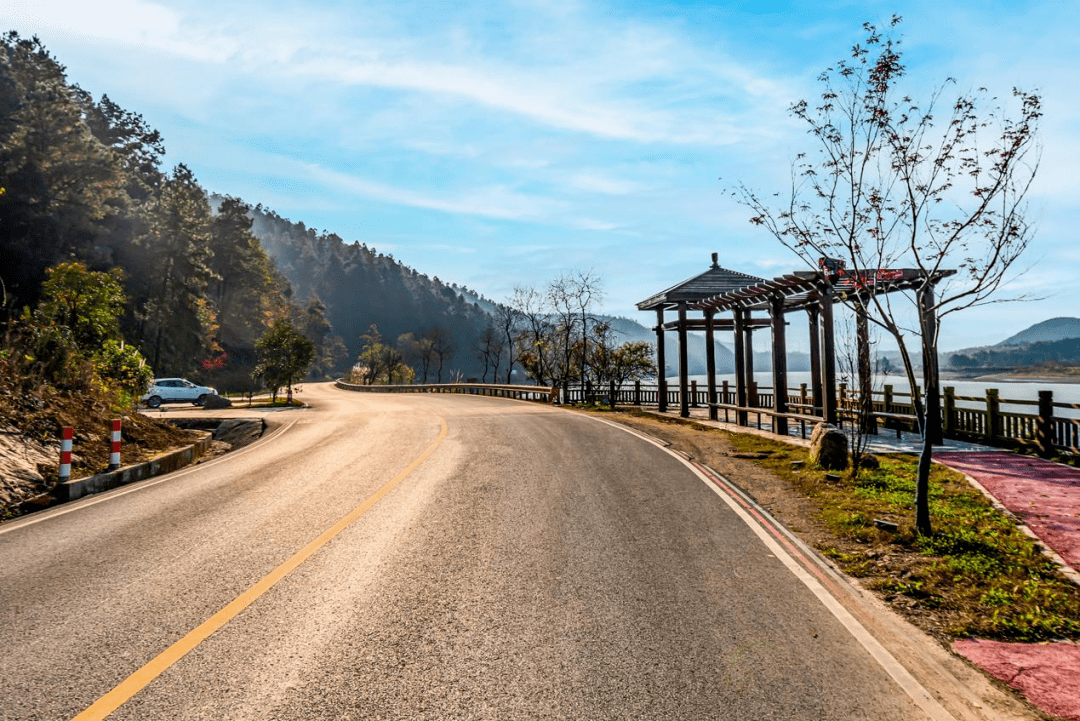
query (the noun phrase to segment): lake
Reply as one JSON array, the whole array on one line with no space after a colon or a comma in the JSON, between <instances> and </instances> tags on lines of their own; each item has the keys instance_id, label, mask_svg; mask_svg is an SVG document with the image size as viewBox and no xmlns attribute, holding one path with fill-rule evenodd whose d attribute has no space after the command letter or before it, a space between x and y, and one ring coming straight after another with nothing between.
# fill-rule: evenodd
<instances>
[{"instance_id":1,"label":"lake","mask_svg":"<svg viewBox=\"0 0 1080 721\"><path fill-rule=\"evenodd\" d=\"M1039 390L1052 390L1055 402L1080 404L1080 384L1025 379L1021 381L944 380L941 387L951 386L955 388L956 395L963 396L985 397L986 390L997 388L1002 399L1028 400L1037 401ZM873 390L880 392L885 384L891 384L895 392L909 392L909 386L906 377L891 375L874 377ZM788 384L790 388L798 388L801 383L811 384L811 372L788 372ZM772 375L770 370L754 373L755 381L762 387L772 387ZM1018 406L1002 403L1001 410L1011 412L1036 413L1036 408L1029 406ZM1069 409L1056 409L1056 414L1063 417L1080 417L1080 411ZM718 374L718 385L725 379L733 386L735 382L734 374ZM697 380L699 388L707 385L707 375L690 376L690 380ZM959 407L985 408L985 403L958 402ZM677 387L678 377L668 377L669 387ZM858 380L851 380L848 387L855 387ZM843 382L843 378L838 374L837 383Z\"/></svg>"}]
</instances>

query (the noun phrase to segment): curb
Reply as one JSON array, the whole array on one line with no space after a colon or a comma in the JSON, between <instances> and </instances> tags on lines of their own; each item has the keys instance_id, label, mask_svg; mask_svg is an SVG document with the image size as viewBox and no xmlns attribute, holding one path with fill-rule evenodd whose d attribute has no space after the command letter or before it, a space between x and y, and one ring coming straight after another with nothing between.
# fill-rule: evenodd
<instances>
[{"instance_id":1,"label":"curb","mask_svg":"<svg viewBox=\"0 0 1080 721\"><path fill-rule=\"evenodd\" d=\"M78 498L174 471L192 463L206 453L211 444L212 434L206 433L204 437L189 446L165 454L151 460L124 467L114 471L68 481L57 485L53 490L58 502L67 502Z\"/></svg>"}]
</instances>

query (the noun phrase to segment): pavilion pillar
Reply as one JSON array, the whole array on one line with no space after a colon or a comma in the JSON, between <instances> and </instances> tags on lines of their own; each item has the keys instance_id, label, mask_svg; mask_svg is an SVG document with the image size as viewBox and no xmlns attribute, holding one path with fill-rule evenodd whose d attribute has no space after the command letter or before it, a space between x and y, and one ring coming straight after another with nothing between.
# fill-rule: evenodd
<instances>
[{"instance_id":1,"label":"pavilion pillar","mask_svg":"<svg viewBox=\"0 0 1080 721\"><path fill-rule=\"evenodd\" d=\"M752 334L754 329L750 322L752 319L752 312L746 309L744 317L744 368L748 389L754 378L754 363Z\"/></svg>"},{"instance_id":2,"label":"pavilion pillar","mask_svg":"<svg viewBox=\"0 0 1080 721\"><path fill-rule=\"evenodd\" d=\"M745 363L744 341L745 337L744 328L744 319L745 311L741 309L734 309L734 343L736 395L736 404L739 409L736 414L737 424L741 426L748 426L748 412L744 410L747 406L747 383Z\"/></svg>"},{"instance_id":3,"label":"pavilion pillar","mask_svg":"<svg viewBox=\"0 0 1080 721\"><path fill-rule=\"evenodd\" d=\"M822 378L820 346L819 308L811 304L807 308L809 331L809 346L811 377L811 400L813 407L813 415L822 416Z\"/></svg>"},{"instance_id":4,"label":"pavilion pillar","mask_svg":"<svg viewBox=\"0 0 1080 721\"><path fill-rule=\"evenodd\" d=\"M716 380L715 351L713 320L715 315L715 310L704 310L706 330L706 354L708 381L708 391L709 419L714 421L718 420Z\"/></svg>"},{"instance_id":5,"label":"pavilion pillar","mask_svg":"<svg viewBox=\"0 0 1080 721\"><path fill-rule=\"evenodd\" d=\"M679 302L678 309L679 369L679 382L680 416L684 418L689 418L689 385L686 317L687 313L687 306L685 302Z\"/></svg>"},{"instance_id":6,"label":"pavilion pillar","mask_svg":"<svg viewBox=\"0 0 1080 721\"><path fill-rule=\"evenodd\" d=\"M658 411L662 413L667 411L667 395L666 372L665 346L664 313L663 306L656 309L657 315L657 324L656 328L657 338L657 364L658 368L657 389Z\"/></svg>"},{"instance_id":7,"label":"pavilion pillar","mask_svg":"<svg viewBox=\"0 0 1080 721\"><path fill-rule=\"evenodd\" d=\"M877 435L877 422L873 415L872 380L868 315L866 307L862 302L855 306L856 322L857 365L859 388L859 419L861 432L865 435Z\"/></svg>"},{"instance_id":8,"label":"pavilion pillar","mask_svg":"<svg viewBox=\"0 0 1080 721\"><path fill-rule=\"evenodd\" d=\"M784 414L788 412L787 392L786 344L784 314L783 310L784 300L783 296L774 296L770 302L770 309L772 337L772 364L774 412L778 414ZM778 415L773 418L773 429L775 433L786 436L788 431L787 418Z\"/></svg>"},{"instance_id":9,"label":"pavilion pillar","mask_svg":"<svg viewBox=\"0 0 1080 721\"><path fill-rule=\"evenodd\" d=\"M836 379L832 288L829 282L821 283L819 304L820 324L821 383L823 419L826 423L836 425L838 421Z\"/></svg>"}]
</instances>

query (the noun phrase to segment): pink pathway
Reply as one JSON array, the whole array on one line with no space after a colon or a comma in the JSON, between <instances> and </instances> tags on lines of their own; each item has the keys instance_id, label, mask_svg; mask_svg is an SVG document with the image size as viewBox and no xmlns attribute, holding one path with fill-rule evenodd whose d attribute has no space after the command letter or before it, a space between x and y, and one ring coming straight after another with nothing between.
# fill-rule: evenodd
<instances>
[{"instance_id":1,"label":"pink pathway","mask_svg":"<svg viewBox=\"0 0 1080 721\"><path fill-rule=\"evenodd\" d=\"M1043 710L1070 721L1080 721L1080 646L1070 643L1030 644L975 640L961 640L954 643L954 648L993 675L1021 692L1033 703Z\"/></svg>"},{"instance_id":2,"label":"pink pathway","mask_svg":"<svg viewBox=\"0 0 1080 721\"><path fill-rule=\"evenodd\" d=\"M972 477L1009 510L1015 514L1048 546L1056 552L1074 569L1080 570L1080 469L1035 458L1004 452L944 452L934 456L942 463Z\"/></svg>"},{"instance_id":3,"label":"pink pathway","mask_svg":"<svg viewBox=\"0 0 1080 721\"><path fill-rule=\"evenodd\" d=\"M937 460L973 478L1015 515L1074 569L1080 568L1080 469L1043 460L1004 452L946 452L936 455ZM954 643L955 650L1022 693L1034 704L1043 710L1071 721L1080 721L1080 647L1072 643L1028 644L970 639Z\"/></svg>"}]
</instances>

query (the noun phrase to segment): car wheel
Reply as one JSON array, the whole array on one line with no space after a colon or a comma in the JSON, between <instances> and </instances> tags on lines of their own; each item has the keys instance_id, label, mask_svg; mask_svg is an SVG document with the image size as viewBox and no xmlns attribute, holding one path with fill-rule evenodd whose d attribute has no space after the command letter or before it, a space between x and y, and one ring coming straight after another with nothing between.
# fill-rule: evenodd
<instances>
[{"instance_id":1,"label":"car wheel","mask_svg":"<svg viewBox=\"0 0 1080 721\"><path fill-rule=\"evenodd\" d=\"M157 408L161 405L162 401L160 397L155 395L148 398L146 403L149 408Z\"/></svg>"},{"instance_id":2,"label":"car wheel","mask_svg":"<svg viewBox=\"0 0 1080 721\"><path fill-rule=\"evenodd\" d=\"M194 404L201 407L205 404L207 396L206 394L201 394L194 402Z\"/></svg>"}]
</instances>

